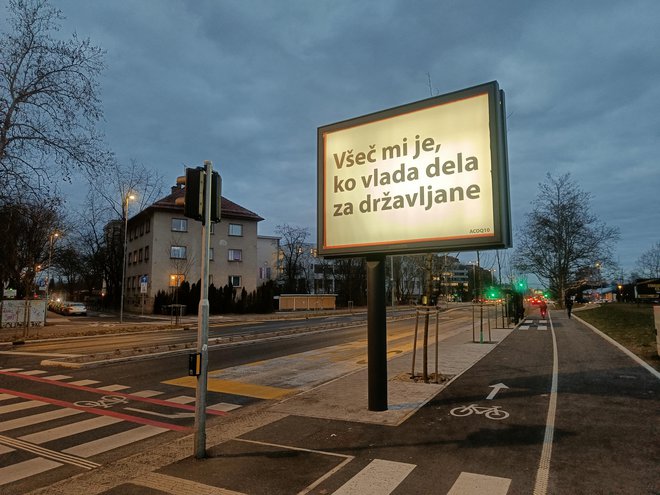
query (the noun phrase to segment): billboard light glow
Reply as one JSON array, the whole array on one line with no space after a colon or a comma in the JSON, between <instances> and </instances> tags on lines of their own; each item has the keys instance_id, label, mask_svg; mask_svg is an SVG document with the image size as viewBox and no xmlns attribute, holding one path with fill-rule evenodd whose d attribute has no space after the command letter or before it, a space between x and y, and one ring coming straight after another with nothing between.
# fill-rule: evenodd
<instances>
[{"instance_id":1,"label":"billboard light glow","mask_svg":"<svg viewBox=\"0 0 660 495\"><path fill-rule=\"evenodd\" d=\"M501 248L511 245L508 176L504 114L504 96L494 82L318 128L318 253L325 256L351 256L375 253L408 253L449 250Z\"/></svg>"}]
</instances>

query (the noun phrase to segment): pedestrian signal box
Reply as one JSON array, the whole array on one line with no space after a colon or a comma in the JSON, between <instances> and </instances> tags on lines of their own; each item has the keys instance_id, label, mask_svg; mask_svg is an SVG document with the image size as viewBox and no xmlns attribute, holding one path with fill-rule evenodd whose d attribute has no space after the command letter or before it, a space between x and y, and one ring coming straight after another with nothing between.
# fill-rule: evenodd
<instances>
[{"instance_id":1,"label":"pedestrian signal box","mask_svg":"<svg viewBox=\"0 0 660 495\"><path fill-rule=\"evenodd\" d=\"M189 355L189 365L188 376L199 376L201 373L201 360L202 358L201 353L194 353Z\"/></svg>"}]
</instances>

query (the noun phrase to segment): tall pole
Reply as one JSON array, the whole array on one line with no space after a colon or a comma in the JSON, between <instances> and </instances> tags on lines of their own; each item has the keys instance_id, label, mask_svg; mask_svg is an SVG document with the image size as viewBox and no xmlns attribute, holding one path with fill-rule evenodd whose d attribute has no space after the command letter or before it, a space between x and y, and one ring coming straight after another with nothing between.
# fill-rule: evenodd
<instances>
[{"instance_id":1,"label":"tall pole","mask_svg":"<svg viewBox=\"0 0 660 495\"><path fill-rule=\"evenodd\" d=\"M395 289L394 268L394 258L393 254L390 258L391 262L391 292L392 310L394 310L395 304Z\"/></svg>"},{"instance_id":2,"label":"tall pole","mask_svg":"<svg viewBox=\"0 0 660 495\"><path fill-rule=\"evenodd\" d=\"M124 232L123 247L122 268L121 291L120 304L120 323L123 323L124 290L125 290L126 265L127 247L127 231L128 209L128 193L123 199L122 206L122 214L124 222Z\"/></svg>"},{"instance_id":3,"label":"tall pole","mask_svg":"<svg viewBox=\"0 0 660 495\"><path fill-rule=\"evenodd\" d=\"M47 273L47 280L45 292L45 297L46 305L44 315L44 327L46 326L49 298L50 273L51 266L52 260L52 252L53 248L54 238L58 236L58 232L53 232L49 237L49 255Z\"/></svg>"},{"instance_id":4,"label":"tall pole","mask_svg":"<svg viewBox=\"0 0 660 495\"><path fill-rule=\"evenodd\" d=\"M198 313L198 329L197 352L201 357L200 373L197 380L195 409L194 444L195 458L201 459L206 457L206 414L207 392L208 356L208 341L209 309L208 292L210 237L212 178L213 167L211 161L204 161L206 177L204 181L205 193L204 215L202 225L201 275L201 295Z\"/></svg>"},{"instance_id":5,"label":"tall pole","mask_svg":"<svg viewBox=\"0 0 660 495\"><path fill-rule=\"evenodd\" d=\"M127 235L128 213L128 205L129 199L134 199L134 196L128 192L127 192L123 199L122 212L124 223L123 255L122 266L121 294L120 307L120 323L123 323L124 292L125 290L126 266L127 250Z\"/></svg>"},{"instance_id":6,"label":"tall pole","mask_svg":"<svg viewBox=\"0 0 660 495\"><path fill-rule=\"evenodd\" d=\"M388 409L387 400L387 348L386 313L385 274L385 255L372 255L367 258L368 319L368 410L373 411L383 411Z\"/></svg>"}]
</instances>

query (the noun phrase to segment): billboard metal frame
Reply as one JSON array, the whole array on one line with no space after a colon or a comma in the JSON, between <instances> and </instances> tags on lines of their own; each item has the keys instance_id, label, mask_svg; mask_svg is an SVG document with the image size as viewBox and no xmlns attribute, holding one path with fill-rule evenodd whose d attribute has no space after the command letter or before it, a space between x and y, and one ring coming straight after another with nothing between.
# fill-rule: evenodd
<instances>
[{"instance_id":1,"label":"billboard metal frame","mask_svg":"<svg viewBox=\"0 0 660 495\"><path fill-rule=\"evenodd\" d=\"M358 117L321 127L317 131L317 231L318 253L327 258L365 256L372 254L409 254L431 252L496 249L510 247L512 242L508 161L507 149L505 101L504 92L500 89L496 80L484 84ZM325 149L326 137L335 132L349 129L403 116L416 112L482 95L488 95L488 118L490 153L493 223L493 233L486 236L475 236L396 240L389 242L371 243L367 242L348 245L328 245L326 233L326 174Z\"/></svg>"}]
</instances>

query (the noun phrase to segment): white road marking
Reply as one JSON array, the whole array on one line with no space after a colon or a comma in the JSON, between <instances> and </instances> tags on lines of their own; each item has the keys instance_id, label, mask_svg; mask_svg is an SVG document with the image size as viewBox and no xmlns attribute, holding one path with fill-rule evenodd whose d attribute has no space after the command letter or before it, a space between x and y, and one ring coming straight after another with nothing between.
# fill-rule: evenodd
<instances>
[{"instance_id":1,"label":"white road marking","mask_svg":"<svg viewBox=\"0 0 660 495\"><path fill-rule=\"evenodd\" d=\"M488 400L492 400L497 394L500 390L504 389L508 389L509 387L502 383L498 383L498 384L491 385L490 388L494 388L493 389L486 398Z\"/></svg>"},{"instance_id":2,"label":"white road marking","mask_svg":"<svg viewBox=\"0 0 660 495\"><path fill-rule=\"evenodd\" d=\"M480 495L484 494L495 495L505 495L508 491L512 479L505 478L482 475L466 472L462 472L450 490L446 495Z\"/></svg>"},{"instance_id":3,"label":"white road marking","mask_svg":"<svg viewBox=\"0 0 660 495\"><path fill-rule=\"evenodd\" d=\"M557 402L558 378L558 351L556 335L554 329L551 317L550 320L550 328L552 337L553 349L553 366L549 405L546 422L546 426L541 456L536 476L536 480L533 495L546 495L548 488L550 470L550 463L553 443Z\"/></svg>"},{"instance_id":4,"label":"white road marking","mask_svg":"<svg viewBox=\"0 0 660 495\"><path fill-rule=\"evenodd\" d=\"M182 412L167 414L169 413L160 413L152 411L136 408L126 407L125 410L166 418L173 419L191 418L195 417L195 413L191 412L192 413L186 413Z\"/></svg>"},{"instance_id":5,"label":"white road marking","mask_svg":"<svg viewBox=\"0 0 660 495\"><path fill-rule=\"evenodd\" d=\"M93 469L101 465L82 458L53 450L30 443L22 440L0 435L0 443L12 447L18 450L26 451L41 457L65 464L68 464L86 469Z\"/></svg>"},{"instance_id":6,"label":"white road marking","mask_svg":"<svg viewBox=\"0 0 660 495\"><path fill-rule=\"evenodd\" d=\"M16 397L16 396L8 394L6 394L2 393L1 395L0 393L0 401L11 399L17 398Z\"/></svg>"},{"instance_id":7,"label":"white road marking","mask_svg":"<svg viewBox=\"0 0 660 495\"><path fill-rule=\"evenodd\" d=\"M305 495L312 491L324 481L340 471L343 467L354 459L353 456L332 452L322 451L290 446L276 444L256 441L238 438L234 438L235 441L278 448L324 455L340 458L343 460L333 468L298 493L297 495Z\"/></svg>"},{"instance_id":8,"label":"white road marking","mask_svg":"<svg viewBox=\"0 0 660 495\"><path fill-rule=\"evenodd\" d=\"M209 406L207 409L219 411L228 412L241 407L240 405L233 404L221 402L217 404Z\"/></svg>"},{"instance_id":9,"label":"white road marking","mask_svg":"<svg viewBox=\"0 0 660 495\"><path fill-rule=\"evenodd\" d=\"M529 325L521 325L519 328L523 330L528 330L530 328Z\"/></svg>"},{"instance_id":10,"label":"white road marking","mask_svg":"<svg viewBox=\"0 0 660 495\"><path fill-rule=\"evenodd\" d=\"M81 421L39 432L26 435L18 438L21 440L30 442L36 444L42 444L54 440L63 438L99 428L117 423L124 420L106 416L99 416L87 420Z\"/></svg>"},{"instance_id":11,"label":"white road marking","mask_svg":"<svg viewBox=\"0 0 660 495\"><path fill-rule=\"evenodd\" d=\"M48 373L47 371L43 370L31 370L27 371L22 371L17 374L24 375L26 375L31 376L44 374Z\"/></svg>"},{"instance_id":12,"label":"white road marking","mask_svg":"<svg viewBox=\"0 0 660 495\"><path fill-rule=\"evenodd\" d=\"M53 376L47 376L42 378L44 379L54 381L59 381L73 378L73 377L66 375L51 375Z\"/></svg>"},{"instance_id":13,"label":"white road marking","mask_svg":"<svg viewBox=\"0 0 660 495\"><path fill-rule=\"evenodd\" d=\"M0 414L2 414L19 411L32 408L45 406L48 403L35 400L31 400L2 406L0 406Z\"/></svg>"},{"instance_id":14,"label":"white road marking","mask_svg":"<svg viewBox=\"0 0 660 495\"><path fill-rule=\"evenodd\" d=\"M15 449L9 447L4 445L0 444L0 454L4 454L9 453L14 451Z\"/></svg>"},{"instance_id":15,"label":"white road marking","mask_svg":"<svg viewBox=\"0 0 660 495\"><path fill-rule=\"evenodd\" d=\"M245 495L245 494L196 482L159 473L152 472L130 481L132 484L149 488L172 495L188 495L192 494L201 495Z\"/></svg>"},{"instance_id":16,"label":"white road marking","mask_svg":"<svg viewBox=\"0 0 660 495\"><path fill-rule=\"evenodd\" d=\"M392 493L417 465L377 459L374 460L336 491L332 495L386 495Z\"/></svg>"},{"instance_id":17,"label":"white road marking","mask_svg":"<svg viewBox=\"0 0 660 495\"><path fill-rule=\"evenodd\" d=\"M545 325L539 325L538 328L538 330L547 330L547 326Z\"/></svg>"},{"instance_id":18,"label":"white road marking","mask_svg":"<svg viewBox=\"0 0 660 495\"><path fill-rule=\"evenodd\" d=\"M0 486L4 485L32 476L39 474L63 465L61 463L38 457L33 459L0 468Z\"/></svg>"},{"instance_id":19,"label":"white road marking","mask_svg":"<svg viewBox=\"0 0 660 495\"><path fill-rule=\"evenodd\" d=\"M86 458L111 450L160 434L169 430L162 428L149 425L144 426L125 431L117 434L105 437L86 443L75 446L65 450L63 452Z\"/></svg>"},{"instance_id":20,"label":"white road marking","mask_svg":"<svg viewBox=\"0 0 660 495\"><path fill-rule=\"evenodd\" d=\"M116 384L112 384L114 385L110 385L101 387L97 387L98 390L111 391L117 391L124 390L129 388L131 387L127 386Z\"/></svg>"},{"instance_id":21,"label":"white road marking","mask_svg":"<svg viewBox=\"0 0 660 495\"><path fill-rule=\"evenodd\" d=\"M1 369L0 371L5 372L16 372L21 371L24 369L22 368L7 368L5 369Z\"/></svg>"},{"instance_id":22,"label":"white road marking","mask_svg":"<svg viewBox=\"0 0 660 495\"><path fill-rule=\"evenodd\" d=\"M26 426L30 426L66 417L83 413L83 411L74 409L62 408L42 413L23 417L8 421L0 422L0 432L9 431L13 429L21 428Z\"/></svg>"},{"instance_id":23,"label":"white road marking","mask_svg":"<svg viewBox=\"0 0 660 495\"><path fill-rule=\"evenodd\" d=\"M85 380L80 380L72 382L69 382L69 384L74 385L80 386L84 386L96 384L101 382L95 380L83 379Z\"/></svg>"}]
</instances>

